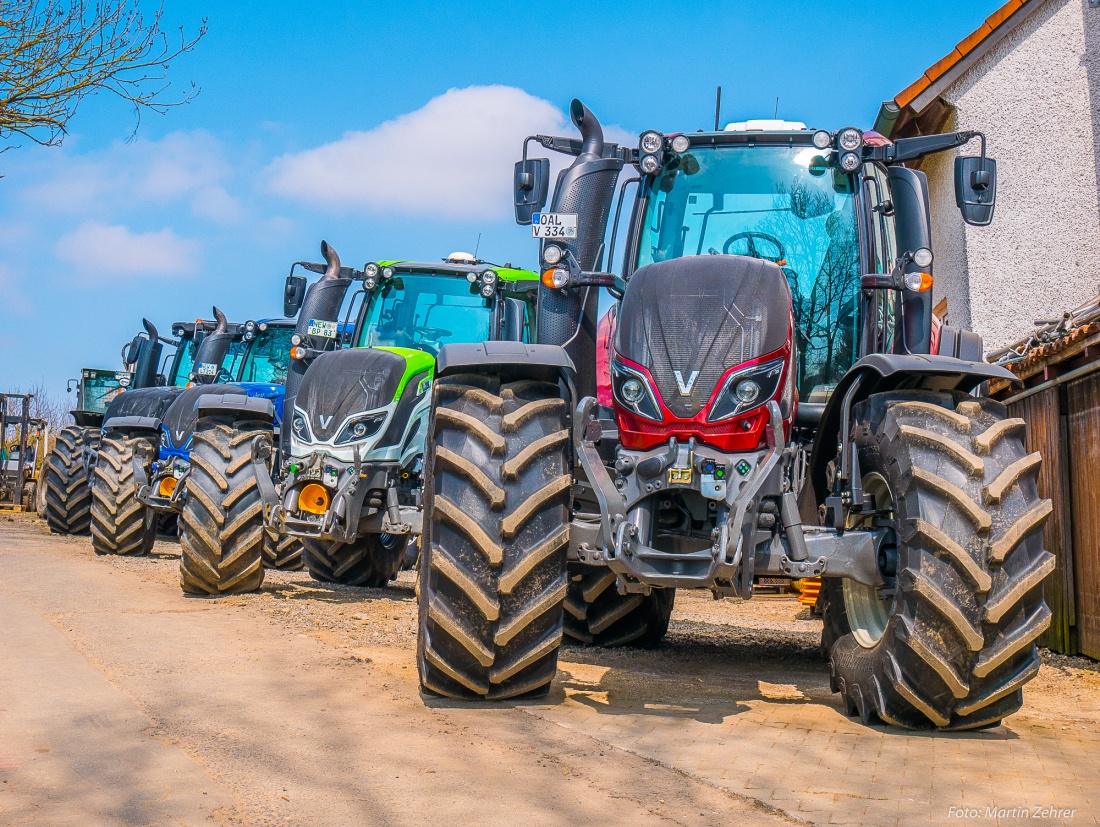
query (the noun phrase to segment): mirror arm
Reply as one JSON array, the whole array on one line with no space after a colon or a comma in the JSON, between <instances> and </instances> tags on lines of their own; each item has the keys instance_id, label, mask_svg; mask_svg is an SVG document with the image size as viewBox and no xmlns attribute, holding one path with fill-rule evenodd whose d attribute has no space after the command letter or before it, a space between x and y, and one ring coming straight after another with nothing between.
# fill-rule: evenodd
<instances>
[{"instance_id":1,"label":"mirror arm","mask_svg":"<svg viewBox=\"0 0 1100 827\"><path fill-rule=\"evenodd\" d=\"M881 161L887 164L894 164L918 159L933 154L962 146L977 137L981 139L981 157L986 157L986 139L984 134L978 131L969 130L956 132L897 139L892 145L873 147L869 160Z\"/></svg>"}]
</instances>

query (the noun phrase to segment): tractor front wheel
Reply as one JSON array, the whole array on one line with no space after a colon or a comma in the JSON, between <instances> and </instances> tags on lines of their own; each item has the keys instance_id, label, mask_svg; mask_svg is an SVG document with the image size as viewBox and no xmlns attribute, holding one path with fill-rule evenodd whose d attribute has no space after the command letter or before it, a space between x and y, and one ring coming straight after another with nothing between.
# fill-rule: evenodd
<instances>
[{"instance_id":1,"label":"tractor front wheel","mask_svg":"<svg viewBox=\"0 0 1100 827\"><path fill-rule=\"evenodd\" d=\"M619 594L616 585L616 574L607 568L577 564L569 564L569 585L565 603L565 615L564 632L567 637L579 644L603 647L629 646L650 649L658 646L667 632L675 598L675 589L654 589L648 594Z\"/></svg>"},{"instance_id":2,"label":"tractor front wheel","mask_svg":"<svg viewBox=\"0 0 1100 827\"><path fill-rule=\"evenodd\" d=\"M407 542L406 535L366 534L349 543L310 539L302 539L305 563L311 577L321 582L371 588L382 588L395 578L401 567Z\"/></svg>"},{"instance_id":3,"label":"tractor front wheel","mask_svg":"<svg viewBox=\"0 0 1100 827\"><path fill-rule=\"evenodd\" d=\"M44 489L45 508L41 511L51 532L58 534L83 534L89 531L91 519L91 470L100 442L100 433L99 429L76 426L67 426L58 433L54 447L47 456L44 468L40 475Z\"/></svg>"},{"instance_id":4,"label":"tractor front wheel","mask_svg":"<svg viewBox=\"0 0 1100 827\"><path fill-rule=\"evenodd\" d=\"M850 528L874 527L885 533L879 557L886 587L875 588L850 581L824 580L824 644L830 651L833 689L842 695L849 713L912 729L971 729L995 725L1022 706L1022 687L1039 672L1035 640L1050 623L1051 613L1043 598L1042 583L1054 568L1054 557L1043 548L1042 526L1052 510L1050 501L1038 498L1036 486L1040 454L1026 454L1022 439L1025 421L1008 418L1001 403L958 393L913 391L877 394L855 407L853 432L865 491L875 499L875 513L858 518Z\"/></svg>"},{"instance_id":5,"label":"tractor front wheel","mask_svg":"<svg viewBox=\"0 0 1100 827\"><path fill-rule=\"evenodd\" d=\"M546 693L555 674L563 630L563 606L567 591L566 562L571 476L568 460L567 404L557 383L527 380L501 384L498 378L469 375L439 379L425 459L425 509L420 578L418 668L424 690L453 698L498 699Z\"/></svg>"},{"instance_id":6,"label":"tractor front wheel","mask_svg":"<svg viewBox=\"0 0 1100 827\"><path fill-rule=\"evenodd\" d=\"M100 443L92 487L91 528L93 550L96 554L133 555L146 555L151 552L156 538L157 514L138 499L139 484L138 467L144 467L146 478L156 449L151 439L107 434Z\"/></svg>"},{"instance_id":7,"label":"tractor front wheel","mask_svg":"<svg viewBox=\"0 0 1100 827\"><path fill-rule=\"evenodd\" d=\"M224 595L258 591L263 583L264 571L262 563L265 527L255 459L266 460L272 453L272 433L269 423L231 422L214 418L198 422L192 442L190 465L179 523L181 552L180 583L184 593L203 595Z\"/></svg>"}]
</instances>

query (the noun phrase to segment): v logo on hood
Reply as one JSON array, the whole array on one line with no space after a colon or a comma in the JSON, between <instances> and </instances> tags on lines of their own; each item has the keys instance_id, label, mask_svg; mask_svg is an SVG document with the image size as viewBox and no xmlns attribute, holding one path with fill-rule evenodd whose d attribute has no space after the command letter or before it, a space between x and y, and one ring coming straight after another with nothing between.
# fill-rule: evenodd
<instances>
[{"instance_id":1,"label":"v logo on hood","mask_svg":"<svg viewBox=\"0 0 1100 827\"><path fill-rule=\"evenodd\" d=\"M322 428L327 429L333 418L333 414L326 417L318 414L318 420Z\"/></svg>"},{"instance_id":2,"label":"v logo on hood","mask_svg":"<svg viewBox=\"0 0 1100 827\"><path fill-rule=\"evenodd\" d=\"M681 371L675 370L674 374L680 394L683 396L689 396L700 372L697 370L691 372L686 382L684 380Z\"/></svg>"}]
</instances>

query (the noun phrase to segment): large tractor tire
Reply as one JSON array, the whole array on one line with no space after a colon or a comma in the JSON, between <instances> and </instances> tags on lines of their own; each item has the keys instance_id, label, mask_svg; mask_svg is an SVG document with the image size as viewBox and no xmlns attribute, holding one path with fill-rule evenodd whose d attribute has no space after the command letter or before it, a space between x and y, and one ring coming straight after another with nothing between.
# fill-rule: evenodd
<instances>
[{"instance_id":1,"label":"large tractor tire","mask_svg":"<svg viewBox=\"0 0 1100 827\"><path fill-rule=\"evenodd\" d=\"M230 423L222 419L199 420L192 442L190 464L179 522L181 552L180 565L180 584L184 593L215 596L258 591L263 583L264 573L262 562L265 533L262 502L253 456L266 460L272 452L272 435L270 425L263 423Z\"/></svg>"},{"instance_id":2,"label":"large tractor tire","mask_svg":"<svg viewBox=\"0 0 1100 827\"><path fill-rule=\"evenodd\" d=\"M58 534L83 534L89 531L91 519L91 507L90 472L100 443L100 433L98 429L69 425L58 433L54 447L48 455L42 475L46 488L45 496L46 506L43 515L51 532Z\"/></svg>"},{"instance_id":3,"label":"large tractor tire","mask_svg":"<svg viewBox=\"0 0 1100 827\"><path fill-rule=\"evenodd\" d=\"M135 462L146 468L146 477L156 448L147 438L105 435L100 444L92 485L91 532L93 549L97 554L132 555L148 555L151 551L156 540L157 514L138 499L139 478L135 469Z\"/></svg>"},{"instance_id":4,"label":"large tractor tire","mask_svg":"<svg viewBox=\"0 0 1100 827\"><path fill-rule=\"evenodd\" d=\"M675 597L675 589L655 589L649 594L619 594L616 585L616 574L607 568L572 563L569 567L569 583L565 604L564 631L566 637L577 643L602 647L629 646L650 649L658 646L667 632Z\"/></svg>"},{"instance_id":5,"label":"large tractor tire","mask_svg":"<svg viewBox=\"0 0 1100 827\"><path fill-rule=\"evenodd\" d=\"M500 699L546 693L555 674L563 630L563 607L567 592L566 561L571 476L568 461L567 405L556 384L529 380L502 384L490 377L460 376L439 380L426 455L425 518L420 575L418 669L424 690L453 698Z\"/></svg>"},{"instance_id":6,"label":"large tractor tire","mask_svg":"<svg viewBox=\"0 0 1100 827\"><path fill-rule=\"evenodd\" d=\"M289 535L277 535L269 529L265 531L262 551L264 568L272 570L293 571L300 570L304 567L303 548L300 538Z\"/></svg>"},{"instance_id":7,"label":"large tractor tire","mask_svg":"<svg viewBox=\"0 0 1100 827\"><path fill-rule=\"evenodd\" d=\"M1039 498L1035 487L1041 456L1026 453L1023 443L1024 420L1007 418L1002 404L957 393L914 391L876 394L855 408L853 431L865 490L876 498L877 514L864 520L886 527L893 535L880 554L880 566L895 588L885 592L849 581L824 580L825 646L830 653L833 690L841 693L849 713L912 729L970 729L993 726L1022 706L1022 686L1040 670L1034 641L1050 623L1051 613L1043 598L1042 583L1054 568L1054 557L1043 548L1042 527L1052 509L1050 501Z\"/></svg>"},{"instance_id":8,"label":"large tractor tire","mask_svg":"<svg viewBox=\"0 0 1100 827\"><path fill-rule=\"evenodd\" d=\"M401 568L407 541L405 535L366 534L349 543L310 539L302 539L305 564L311 577L321 582L371 588L383 588L396 577Z\"/></svg>"}]
</instances>

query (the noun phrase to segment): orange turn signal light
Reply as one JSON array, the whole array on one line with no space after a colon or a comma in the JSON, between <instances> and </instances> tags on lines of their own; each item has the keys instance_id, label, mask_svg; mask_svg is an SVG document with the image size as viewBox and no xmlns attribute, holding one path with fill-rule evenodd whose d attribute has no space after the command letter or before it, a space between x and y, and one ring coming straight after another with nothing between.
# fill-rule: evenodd
<instances>
[{"instance_id":1,"label":"orange turn signal light","mask_svg":"<svg viewBox=\"0 0 1100 827\"><path fill-rule=\"evenodd\" d=\"M905 275L906 288L918 292L925 292L933 287L933 278L931 274L923 272L912 272Z\"/></svg>"},{"instance_id":2,"label":"orange turn signal light","mask_svg":"<svg viewBox=\"0 0 1100 827\"><path fill-rule=\"evenodd\" d=\"M314 483L309 483L302 488L299 495L299 509L306 512L319 515L327 511L330 501L328 490L324 486Z\"/></svg>"},{"instance_id":3,"label":"orange turn signal light","mask_svg":"<svg viewBox=\"0 0 1100 827\"><path fill-rule=\"evenodd\" d=\"M161 497L170 497L173 493L177 485L177 481L175 477L165 477L160 482L158 486L158 492Z\"/></svg>"},{"instance_id":4,"label":"orange turn signal light","mask_svg":"<svg viewBox=\"0 0 1100 827\"><path fill-rule=\"evenodd\" d=\"M300 360L304 358L306 354L306 349L300 346L296 346L290 349L290 357L296 360Z\"/></svg>"},{"instance_id":5,"label":"orange turn signal light","mask_svg":"<svg viewBox=\"0 0 1100 827\"><path fill-rule=\"evenodd\" d=\"M550 288L563 288L567 286L569 282L569 275L568 271L561 267L550 267L542 273L541 280L544 285Z\"/></svg>"}]
</instances>

